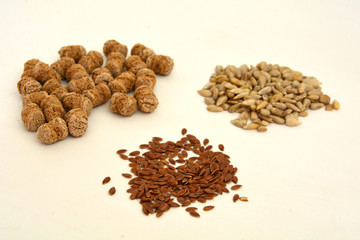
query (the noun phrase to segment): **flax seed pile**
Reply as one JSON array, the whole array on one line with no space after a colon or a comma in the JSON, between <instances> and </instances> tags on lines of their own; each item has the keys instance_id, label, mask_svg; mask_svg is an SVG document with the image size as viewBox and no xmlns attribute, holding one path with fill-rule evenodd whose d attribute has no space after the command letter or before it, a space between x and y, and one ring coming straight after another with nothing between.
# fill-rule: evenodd
<instances>
[{"instance_id":1,"label":"flax seed pile","mask_svg":"<svg viewBox=\"0 0 360 240\"><path fill-rule=\"evenodd\" d=\"M159 137L155 137L146 144L141 144L139 147L143 154L138 149L126 155L127 149L121 149L117 151L121 159L129 161L129 165L133 175L124 172L121 176L132 179L128 182L130 187L127 191L130 195L131 200L138 200L142 206L142 210L145 215L154 214L159 217L164 213L175 207L187 207L185 210L193 217L200 217L196 207L188 207L190 205L196 202L205 203L219 195L230 192L226 185L233 183L231 190L238 190L243 186L238 184L238 179L235 175L238 169L230 163L230 157L224 153L224 147L221 143L218 147L220 151L215 151L207 138L202 142L193 135L187 133L187 129L182 130L183 137L179 140L175 142L171 141L164 141ZM247 201L247 197L241 197L237 194L235 194L239 197L233 198L234 202L238 200ZM209 205L203 208L204 211L212 210L215 206ZM104 185L109 182L110 178L106 177L103 182ZM108 193L113 196L114 191Z\"/></svg>"}]
</instances>

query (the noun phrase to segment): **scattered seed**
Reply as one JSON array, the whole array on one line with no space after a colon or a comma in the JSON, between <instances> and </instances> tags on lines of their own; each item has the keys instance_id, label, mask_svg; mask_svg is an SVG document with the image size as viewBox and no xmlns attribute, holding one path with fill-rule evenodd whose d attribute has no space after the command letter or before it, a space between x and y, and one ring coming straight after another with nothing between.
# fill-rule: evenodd
<instances>
[{"instance_id":1,"label":"scattered seed","mask_svg":"<svg viewBox=\"0 0 360 240\"><path fill-rule=\"evenodd\" d=\"M237 190L241 188L243 186L241 185L235 185L231 187L231 190Z\"/></svg>"},{"instance_id":2,"label":"scattered seed","mask_svg":"<svg viewBox=\"0 0 360 240\"><path fill-rule=\"evenodd\" d=\"M147 144L142 144L138 147L141 149L145 149L149 147L149 145Z\"/></svg>"},{"instance_id":3,"label":"scattered seed","mask_svg":"<svg viewBox=\"0 0 360 240\"><path fill-rule=\"evenodd\" d=\"M200 217L200 214L198 212L194 211L191 211L189 212L191 216L196 217Z\"/></svg>"},{"instance_id":4,"label":"scattered seed","mask_svg":"<svg viewBox=\"0 0 360 240\"><path fill-rule=\"evenodd\" d=\"M132 175L128 173L123 173L122 176L126 178L132 178Z\"/></svg>"},{"instance_id":5,"label":"scattered seed","mask_svg":"<svg viewBox=\"0 0 360 240\"><path fill-rule=\"evenodd\" d=\"M197 207L187 207L185 210L189 212L192 211L194 211L198 209Z\"/></svg>"},{"instance_id":6,"label":"scattered seed","mask_svg":"<svg viewBox=\"0 0 360 240\"><path fill-rule=\"evenodd\" d=\"M236 193L233 197L233 202L235 202L239 200L240 198L241 197L237 194Z\"/></svg>"},{"instance_id":7,"label":"scattered seed","mask_svg":"<svg viewBox=\"0 0 360 240\"><path fill-rule=\"evenodd\" d=\"M125 154L120 154L120 157L124 160L128 160L129 159L128 156L124 155Z\"/></svg>"},{"instance_id":8,"label":"scattered seed","mask_svg":"<svg viewBox=\"0 0 360 240\"><path fill-rule=\"evenodd\" d=\"M248 198L246 197L240 197L240 201L248 201Z\"/></svg>"},{"instance_id":9,"label":"scattered seed","mask_svg":"<svg viewBox=\"0 0 360 240\"><path fill-rule=\"evenodd\" d=\"M109 189L109 193L110 195L114 195L116 191L115 187L113 187Z\"/></svg>"},{"instance_id":10,"label":"scattered seed","mask_svg":"<svg viewBox=\"0 0 360 240\"><path fill-rule=\"evenodd\" d=\"M122 154L126 152L128 150L124 149L121 149L117 151L117 154Z\"/></svg>"},{"instance_id":11,"label":"scattered seed","mask_svg":"<svg viewBox=\"0 0 360 240\"><path fill-rule=\"evenodd\" d=\"M103 180L102 184L108 184L106 183L110 182L111 178L109 177L105 177Z\"/></svg>"},{"instance_id":12,"label":"scattered seed","mask_svg":"<svg viewBox=\"0 0 360 240\"><path fill-rule=\"evenodd\" d=\"M184 127L181 132L183 134L181 135L186 135L187 131L186 127L185 129Z\"/></svg>"},{"instance_id":13,"label":"scattered seed","mask_svg":"<svg viewBox=\"0 0 360 240\"><path fill-rule=\"evenodd\" d=\"M140 153L140 151L134 151L132 152L128 155L134 156L138 156Z\"/></svg>"},{"instance_id":14,"label":"scattered seed","mask_svg":"<svg viewBox=\"0 0 360 240\"><path fill-rule=\"evenodd\" d=\"M147 151L142 154L134 156L130 153L129 156L122 154L119 156L129 159L132 174L126 173L121 174L125 177L131 178L128 183L131 186L126 190L130 195L131 200L139 199L144 214L154 214L158 217L173 207L177 207L181 206L186 207L197 201L203 203L219 195L230 191L225 185L233 181L236 185L238 180L236 176L237 168L230 164L230 157L222 152L224 150L220 143L219 148L222 151L212 151L213 145L208 145L210 140L206 139L202 142L193 135L182 132L183 136L180 140L174 142L168 141L155 137L147 144L141 145ZM199 217L195 207L190 207L185 210L193 213L190 214L195 217ZM209 211L211 206L206 206ZM190 155L192 153L196 154L194 156Z\"/></svg>"},{"instance_id":15,"label":"scattered seed","mask_svg":"<svg viewBox=\"0 0 360 240\"><path fill-rule=\"evenodd\" d=\"M163 214L163 212L157 212L156 217L161 217Z\"/></svg>"},{"instance_id":16,"label":"scattered seed","mask_svg":"<svg viewBox=\"0 0 360 240\"><path fill-rule=\"evenodd\" d=\"M160 137L153 137L153 141L158 142L160 142L164 140Z\"/></svg>"},{"instance_id":17,"label":"scattered seed","mask_svg":"<svg viewBox=\"0 0 360 240\"><path fill-rule=\"evenodd\" d=\"M209 211L213 209L215 207L213 206L206 206L202 209L205 211Z\"/></svg>"},{"instance_id":18,"label":"scattered seed","mask_svg":"<svg viewBox=\"0 0 360 240\"><path fill-rule=\"evenodd\" d=\"M224 145L223 144L219 144L218 146L219 150L224 151Z\"/></svg>"}]
</instances>

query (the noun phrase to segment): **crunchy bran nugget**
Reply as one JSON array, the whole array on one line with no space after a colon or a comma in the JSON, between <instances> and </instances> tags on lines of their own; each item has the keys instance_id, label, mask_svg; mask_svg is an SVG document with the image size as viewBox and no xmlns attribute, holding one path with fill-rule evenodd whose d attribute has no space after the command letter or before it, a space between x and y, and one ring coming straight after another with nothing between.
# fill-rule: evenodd
<instances>
[{"instance_id":1,"label":"crunchy bran nugget","mask_svg":"<svg viewBox=\"0 0 360 240\"><path fill-rule=\"evenodd\" d=\"M117 113L123 116L132 116L137 110L137 102L135 98L124 93L116 92L118 93L113 94L110 100L110 110L115 113Z\"/></svg>"},{"instance_id":2,"label":"crunchy bran nugget","mask_svg":"<svg viewBox=\"0 0 360 240\"><path fill-rule=\"evenodd\" d=\"M40 126L37 131L37 137L41 143L46 144L52 144L58 141L65 139L68 135L68 130L67 125L64 119L57 117L46 123Z\"/></svg>"},{"instance_id":3,"label":"crunchy bran nugget","mask_svg":"<svg viewBox=\"0 0 360 240\"><path fill-rule=\"evenodd\" d=\"M88 119L87 114L83 109L79 108L76 108L71 110L65 115L65 120L67 124L70 135L74 137L79 137L83 135L84 135L87 130L88 126Z\"/></svg>"},{"instance_id":4,"label":"crunchy bran nugget","mask_svg":"<svg viewBox=\"0 0 360 240\"><path fill-rule=\"evenodd\" d=\"M119 52L124 55L125 58L127 56L128 51L127 46L120 43L115 40L109 40L105 42L103 47L103 51L106 57L107 56L113 52Z\"/></svg>"},{"instance_id":5,"label":"crunchy bran nugget","mask_svg":"<svg viewBox=\"0 0 360 240\"><path fill-rule=\"evenodd\" d=\"M42 111L38 105L34 103L29 103L25 105L24 105L21 113L21 117L24 124L28 131L30 131L35 132L41 125L45 123L45 117Z\"/></svg>"},{"instance_id":6,"label":"crunchy bran nugget","mask_svg":"<svg viewBox=\"0 0 360 240\"><path fill-rule=\"evenodd\" d=\"M137 101L138 107L139 110L145 113L150 113L154 111L157 107L159 103L157 97L149 86L144 85L139 87L134 91L134 96Z\"/></svg>"},{"instance_id":7,"label":"crunchy bran nugget","mask_svg":"<svg viewBox=\"0 0 360 240\"><path fill-rule=\"evenodd\" d=\"M69 57L74 59L75 63L76 63L80 60L82 56L86 55L86 50L83 46L79 45L71 45L67 46L61 47L59 51L58 52L61 58L64 57Z\"/></svg>"}]
</instances>

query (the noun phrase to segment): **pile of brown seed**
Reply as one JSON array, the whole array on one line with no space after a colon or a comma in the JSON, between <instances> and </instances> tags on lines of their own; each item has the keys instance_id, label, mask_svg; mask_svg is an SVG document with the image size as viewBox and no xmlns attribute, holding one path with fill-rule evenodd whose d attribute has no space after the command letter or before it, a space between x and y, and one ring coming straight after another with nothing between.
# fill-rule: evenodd
<instances>
[{"instance_id":1,"label":"pile of brown seed","mask_svg":"<svg viewBox=\"0 0 360 240\"><path fill-rule=\"evenodd\" d=\"M130 195L131 200L139 199L142 206L143 213L147 215L156 213L157 218L173 207L187 207L185 210L193 217L200 217L196 207L188 207L189 205L196 202L204 203L223 193L229 193L229 189L225 186L231 182L235 184L231 188L231 190L238 190L242 186L237 184L238 180L236 176L237 168L230 164L230 157L222 152L225 148L221 143L219 146L220 151L213 151L208 139L204 139L203 143L193 135L187 134L187 130L183 128L182 133L184 136L179 140L175 142L169 141L164 142L162 138L156 137L146 144L142 144L138 147L146 151L141 154L139 150L134 151L126 155L127 150L123 149L118 150L117 152L121 158L130 162L131 171L135 177L127 173L121 174L127 178L132 178L129 182L130 187L127 191ZM210 205L203 208L204 211L209 211L215 207ZM240 197L235 200L248 201L247 197ZM108 182L109 178L105 178L103 182ZM113 191L109 194L113 196Z\"/></svg>"},{"instance_id":2,"label":"pile of brown seed","mask_svg":"<svg viewBox=\"0 0 360 240\"><path fill-rule=\"evenodd\" d=\"M326 111L338 110L340 107L339 101L335 100L331 103L330 97L322 92L319 81L314 77L303 76L301 72L295 71L288 67L280 66L276 64L269 64L265 62L261 62L255 66L251 66L243 65L238 68L232 65L226 67L218 66L215 69L215 73L211 74L210 81L198 93L205 98L208 111L216 112L226 111L240 113L240 117L231 121L235 126L245 129L255 129L259 132L265 132L269 123L285 124L288 126L297 126L301 124L298 117L306 117L308 114L307 109L316 110L325 106ZM250 118L251 123L247 123Z\"/></svg>"}]
</instances>

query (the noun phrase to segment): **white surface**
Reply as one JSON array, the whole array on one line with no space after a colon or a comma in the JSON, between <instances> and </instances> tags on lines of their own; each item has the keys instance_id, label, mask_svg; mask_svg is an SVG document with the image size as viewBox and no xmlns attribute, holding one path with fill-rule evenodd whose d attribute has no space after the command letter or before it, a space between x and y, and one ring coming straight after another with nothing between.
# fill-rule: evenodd
<instances>
[{"instance_id":1,"label":"white surface","mask_svg":"<svg viewBox=\"0 0 360 240\"><path fill-rule=\"evenodd\" d=\"M1 55L0 108L3 112L1 117L0 166L0 239L251 239L359 239L360 233L359 120L359 79L360 1L272 1L79 1L67 4L62 1L0 1ZM116 39L131 48L133 44L140 42L175 59L175 69L169 77L159 77L155 90L160 102L159 108L152 115L137 113L129 119L109 113L108 104L95 109L90 117L88 133L79 139L69 138L50 146L39 144L34 133L27 132L20 119L21 99L16 88L25 61L35 57L50 64L58 58L57 51L62 45L81 44L89 50L100 50L107 39ZM238 178L243 187L239 193L250 198L248 203L231 203L233 194L223 195L210 202L216 208L210 212L201 212L201 219L192 218L182 208L174 209L159 218L143 215L139 203L129 200L127 181L120 174L129 171L126 161L121 161L115 153L118 148L133 149L157 135L169 140L177 140L183 127L201 139L208 137L214 145L223 143L235 166L239 167ZM323 91L341 102L341 111L328 112L321 110L311 112L299 128L271 125L267 133L261 134L236 128L228 122L237 116L226 113L215 114L207 112L202 98L195 92L207 82L216 64L255 64L263 60L289 66L308 75L316 76L323 84ZM117 187L117 194L109 198L107 191L111 185ZM104 187L101 182L105 176L111 176L113 181Z\"/></svg>"}]
</instances>

